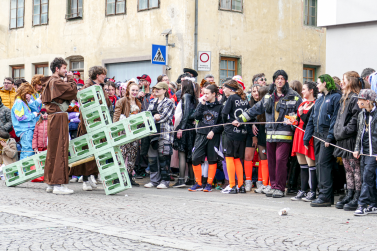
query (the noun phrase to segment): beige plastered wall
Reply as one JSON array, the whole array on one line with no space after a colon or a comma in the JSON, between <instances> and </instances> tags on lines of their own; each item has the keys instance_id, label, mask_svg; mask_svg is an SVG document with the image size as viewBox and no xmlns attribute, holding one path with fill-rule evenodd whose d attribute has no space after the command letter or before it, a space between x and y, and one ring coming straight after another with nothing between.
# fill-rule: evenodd
<instances>
[{"instance_id":1,"label":"beige plastered wall","mask_svg":"<svg viewBox=\"0 0 377 251\"><path fill-rule=\"evenodd\" d=\"M105 0L84 0L83 20L66 21L65 16L67 11L66 0L49 0L49 25L32 27L32 0L25 0L25 19L24 28L9 30L9 0L0 0L1 5L0 26L0 78L11 75L11 65L25 65L25 78L29 81L34 74L35 69L33 64L49 62L57 55L66 58L76 55L84 56L85 65L85 78L90 67L94 65L102 65L104 61L126 58L145 58L151 55L151 44L165 44L165 37L160 35L163 30L171 28L173 34L169 36L169 43L175 43L175 48L169 47L169 66L173 68L167 72L171 80L176 80L184 67L194 67L195 0L160 0L161 4L159 9L137 12L137 0L128 0L126 6L126 15L105 17ZM290 80L297 79L302 81L303 65L319 66L317 74L324 73L326 49L326 29L303 26L303 0L244 0L243 14L219 10L218 0L199 0L199 16L198 51L212 51L211 72L203 72L199 72L199 79L210 73L219 81L219 68L221 55L239 57L242 74L245 84L250 85L253 74L264 72L270 83L274 70L283 69L287 71Z\"/></svg>"}]
</instances>

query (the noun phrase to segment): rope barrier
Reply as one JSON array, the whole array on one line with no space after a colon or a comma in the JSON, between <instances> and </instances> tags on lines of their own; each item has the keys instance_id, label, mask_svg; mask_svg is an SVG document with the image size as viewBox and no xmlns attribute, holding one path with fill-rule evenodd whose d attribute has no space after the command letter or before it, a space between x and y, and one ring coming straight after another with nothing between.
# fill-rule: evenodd
<instances>
[{"instance_id":1,"label":"rope barrier","mask_svg":"<svg viewBox=\"0 0 377 251\"><path fill-rule=\"evenodd\" d=\"M198 127L187 129L181 130L182 132L201 129L207 128L211 128L219 126L232 125L232 123L221 123L223 124L219 124L210 126ZM245 125L249 124L251 125L264 124L282 124L286 122L240 122L241 125ZM327 143L332 146L338 148L342 150L353 154L354 151L349 150L336 145L331 143L329 143L322 139L313 135L312 137L316 139L325 143ZM148 136L153 136L157 135L175 133L179 131L180 130L176 130L176 131L165 132L161 133L155 133ZM377 157L376 155L372 155L362 154L359 153L359 156ZM291 125L298 129L304 132L306 131L302 129L295 125ZM15 151L18 152L36 152L34 151Z\"/></svg>"}]
</instances>

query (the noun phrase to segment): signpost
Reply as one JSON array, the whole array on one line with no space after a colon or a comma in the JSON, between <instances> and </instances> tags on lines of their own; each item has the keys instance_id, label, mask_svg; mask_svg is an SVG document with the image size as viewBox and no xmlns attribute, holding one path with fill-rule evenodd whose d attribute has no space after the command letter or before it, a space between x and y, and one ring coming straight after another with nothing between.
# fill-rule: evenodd
<instances>
[{"instance_id":1,"label":"signpost","mask_svg":"<svg viewBox=\"0 0 377 251\"><path fill-rule=\"evenodd\" d=\"M158 45L152 44L152 56L151 63L153 64L164 65L168 65L168 51L167 46L162 45Z\"/></svg>"},{"instance_id":2,"label":"signpost","mask_svg":"<svg viewBox=\"0 0 377 251\"><path fill-rule=\"evenodd\" d=\"M198 63L198 70L201 71L210 71L211 69L211 52L209 51L201 51L199 52Z\"/></svg>"}]
</instances>

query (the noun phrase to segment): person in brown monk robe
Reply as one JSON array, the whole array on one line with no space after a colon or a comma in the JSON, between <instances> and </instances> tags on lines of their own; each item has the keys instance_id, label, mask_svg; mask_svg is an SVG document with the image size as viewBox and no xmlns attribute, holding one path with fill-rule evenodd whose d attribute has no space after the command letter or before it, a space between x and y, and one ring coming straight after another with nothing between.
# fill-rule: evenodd
<instances>
[{"instance_id":1,"label":"person in brown monk robe","mask_svg":"<svg viewBox=\"0 0 377 251\"><path fill-rule=\"evenodd\" d=\"M47 155L45 164L44 175L44 181L48 186L45 192L57 194L72 194L73 190L67 188L64 184L68 184L69 180L68 154L69 140L69 123L67 110L70 102L72 99L76 99L77 89L76 83L74 80L72 71L67 73L67 62L62 58L56 58L50 63L50 68L53 74L51 77L46 77L42 79L42 84L45 88L42 94L42 101L46 108L48 115L48 128L47 126L48 142ZM67 80L63 82L62 78L67 76Z\"/></svg>"},{"instance_id":2,"label":"person in brown monk robe","mask_svg":"<svg viewBox=\"0 0 377 251\"><path fill-rule=\"evenodd\" d=\"M71 168L69 174L71 176L83 176L83 191L90 191L97 186L90 176L92 175L96 176L99 172L96 161L94 160ZM92 86L97 85L101 86L106 100L106 104L108 108L110 114L113 107L111 102L104 88L104 80L106 77L107 71L105 67L99 66L94 66L89 69L89 78L86 82L83 88L80 89L80 91L84 90L84 89ZM84 136L87 132L81 113L80 115L80 122L78 128L77 137Z\"/></svg>"}]
</instances>

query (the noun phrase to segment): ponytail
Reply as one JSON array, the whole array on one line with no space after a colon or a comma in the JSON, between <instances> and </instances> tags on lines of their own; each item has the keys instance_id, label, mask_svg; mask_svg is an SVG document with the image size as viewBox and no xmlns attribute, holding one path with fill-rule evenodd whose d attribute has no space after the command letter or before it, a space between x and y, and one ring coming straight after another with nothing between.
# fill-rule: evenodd
<instances>
[{"instance_id":1,"label":"ponytail","mask_svg":"<svg viewBox=\"0 0 377 251\"><path fill-rule=\"evenodd\" d=\"M224 86L232 90L241 97L242 100L247 100L246 93L244 93L243 88L241 85L239 85L237 81L233 80L229 80L224 83Z\"/></svg>"}]
</instances>

